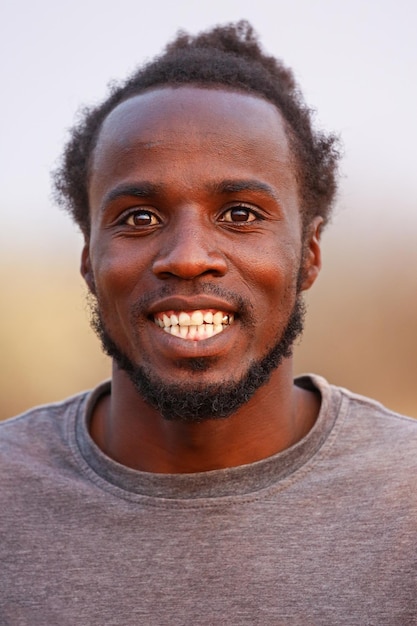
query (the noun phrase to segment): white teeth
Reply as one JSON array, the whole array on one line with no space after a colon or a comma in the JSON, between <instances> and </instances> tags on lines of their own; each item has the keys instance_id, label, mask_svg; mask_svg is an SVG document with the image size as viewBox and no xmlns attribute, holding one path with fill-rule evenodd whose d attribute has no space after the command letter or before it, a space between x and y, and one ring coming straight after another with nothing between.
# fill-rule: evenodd
<instances>
[{"instance_id":1,"label":"white teeth","mask_svg":"<svg viewBox=\"0 0 417 626\"><path fill-rule=\"evenodd\" d=\"M218 325L222 323L223 319L223 313L219 311L213 315L213 322L211 322L215 325Z\"/></svg>"},{"instance_id":2,"label":"white teeth","mask_svg":"<svg viewBox=\"0 0 417 626\"><path fill-rule=\"evenodd\" d=\"M203 313L200 311L194 311L191 316L191 320L192 324L198 326L202 324L203 324Z\"/></svg>"},{"instance_id":3,"label":"white teeth","mask_svg":"<svg viewBox=\"0 0 417 626\"><path fill-rule=\"evenodd\" d=\"M219 311L215 313L208 311L195 310L190 313L184 311L173 313L168 316L165 312L154 317L155 323L165 331L176 337L191 340L204 340L222 332L226 326L232 324L234 320L233 314L229 314Z\"/></svg>"},{"instance_id":4,"label":"white teeth","mask_svg":"<svg viewBox=\"0 0 417 626\"><path fill-rule=\"evenodd\" d=\"M211 325L213 322L213 313L211 312L206 312L203 317L204 322Z\"/></svg>"},{"instance_id":5,"label":"white teeth","mask_svg":"<svg viewBox=\"0 0 417 626\"><path fill-rule=\"evenodd\" d=\"M178 318L180 327L181 326L189 326L191 322L191 319L188 313L182 312L181 311Z\"/></svg>"}]
</instances>

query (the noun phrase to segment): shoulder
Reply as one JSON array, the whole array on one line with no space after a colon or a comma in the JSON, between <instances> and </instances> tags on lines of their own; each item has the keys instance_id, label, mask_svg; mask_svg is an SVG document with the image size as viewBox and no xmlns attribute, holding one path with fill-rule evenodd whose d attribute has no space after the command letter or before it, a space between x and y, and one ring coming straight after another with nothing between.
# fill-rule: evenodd
<instances>
[{"instance_id":1,"label":"shoulder","mask_svg":"<svg viewBox=\"0 0 417 626\"><path fill-rule=\"evenodd\" d=\"M72 432L73 433L78 416L84 416L88 414L90 405L94 404L101 395L110 392L110 381L105 381L93 390L81 392L62 401L36 407L15 417L0 422L0 481L3 467L13 465L29 467L31 460L36 465L37 460L46 460L52 456L56 459L61 455L65 455Z\"/></svg>"},{"instance_id":2,"label":"shoulder","mask_svg":"<svg viewBox=\"0 0 417 626\"><path fill-rule=\"evenodd\" d=\"M319 391L326 409L333 413L338 413L338 417L350 420L358 420L362 433L370 429L373 433L392 429L406 433L417 434L417 419L396 412L386 407L376 400L354 392L346 388L332 384L322 377L314 374L309 374L297 378L297 384L307 389Z\"/></svg>"},{"instance_id":3,"label":"shoulder","mask_svg":"<svg viewBox=\"0 0 417 626\"><path fill-rule=\"evenodd\" d=\"M417 442L417 419L399 413L392 410L375 400L340 387L334 387L335 391L340 393L346 414L347 418L358 422L357 427L362 434L368 433L373 437L394 435L398 438L406 438L411 437L411 441Z\"/></svg>"},{"instance_id":4,"label":"shoulder","mask_svg":"<svg viewBox=\"0 0 417 626\"><path fill-rule=\"evenodd\" d=\"M333 385L319 377L312 376L307 381L322 393L322 411L333 425L310 467L309 477L311 493L315 487L324 501L329 502L334 507L349 511L355 520L363 519L363 527L371 527L382 533L387 526L411 537L414 543L417 518L417 490L415 478L417 471L417 420L397 413L374 400Z\"/></svg>"},{"instance_id":5,"label":"shoulder","mask_svg":"<svg viewBox=\"0 0 417 626\"><path fill-rule=\"evenodd\" d=\"M83 392L62 401L36 407L15 417L6 420L0 423L0 466L5 463L22 462L22 459L40 454L42 450L65 439L65 432L68 426L68 422L78 411L87 400L89 392Z\"/></svg>"},{"instance_id":6,"label":"shoulder","mask_svg":"<svg viewBox=\"0 0 417 626\"><path fill-rule=\"evenodd\" d=\"M300 384L307 388L319 390L322 398L321 412L333 425L323 451L328 461L338 461L341 466L344 462L359 471L379 467L382 471L397 474L410 474L417 470L417 419L403 415L391 410L375 400L353 392L345 388L330 384L320 376L310 375L298 379Z\"/></svg>"},{"instance_id":7,"label":"shoulder","mask_svg":"<svg viewBox=\"0 0 417 626\"><path fill-rule=\"evenodd\" d=\"M325 382L328 387L328 392L334 400L333 405L339 407L333 435L334 441L333 449L330 456L335 456L344 461L354 472L358 476L367 476L380 474L387 483L393 482L412 483L414 488L414 475L417 470L417 419L403 415L391 410L375 400L353 392L347 389L331 385Z\"/></svg>"}]
</instances>

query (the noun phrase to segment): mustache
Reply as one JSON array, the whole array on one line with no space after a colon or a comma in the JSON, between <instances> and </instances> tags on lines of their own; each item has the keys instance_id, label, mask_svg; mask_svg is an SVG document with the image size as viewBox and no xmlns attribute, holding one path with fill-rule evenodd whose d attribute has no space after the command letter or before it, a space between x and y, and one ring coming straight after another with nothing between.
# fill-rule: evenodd
<instances>
[{"instance_id":1,"label":"mustache","mask_svg":"<svg viewBox=\"0 0 417 626\"><path fill-rule=\"evenodd\" d=\"M223 299L231 304L236 311L240 318L248 323L253 323L255 318L253 311L253 306L249 300L241 295L212 283L201 283L199 284L181 285L180 289L174 287L176 286L166 284L154 290L145 292L131 305L131 315L134 320L147 315L149 308L155 301L172 296L190 296L209 295Z\"/></svg>"}]
</instances>

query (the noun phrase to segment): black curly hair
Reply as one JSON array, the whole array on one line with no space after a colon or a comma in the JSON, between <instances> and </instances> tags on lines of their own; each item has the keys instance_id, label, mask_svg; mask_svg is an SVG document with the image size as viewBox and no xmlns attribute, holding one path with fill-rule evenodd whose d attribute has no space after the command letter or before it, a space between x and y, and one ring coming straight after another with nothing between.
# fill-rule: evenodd
<instances>
[{"instance_id":1,"label":"black curly hair","mask_svg":"<svg viewBox=\"0 0 417 626\"><path fill-rule=\"evenodd\" d=\"M295 160L296 173L299 189L304 229L315 216L321 216L325 225L329 218L337 187L338 141L335 135L315 131L312 122L312 112L306 105L295 81L292 71L284 66L281 61L265 54L262 50L252 26L245 20L234 24L220 26L193 36L181 31L160 56L139 69L122 84L112 86L108 98L100 105L84 110L78 124L72 129L70 139L65 148L60 166L53 174L55 198L72 216L87 238L90 228L88 194L89 168L92 156L103 121L114 108L124 101L140 93L158 86L191 84L202 87L222 87L258 96L274 104L282 114Z\"/></svg>"}]
</instances>

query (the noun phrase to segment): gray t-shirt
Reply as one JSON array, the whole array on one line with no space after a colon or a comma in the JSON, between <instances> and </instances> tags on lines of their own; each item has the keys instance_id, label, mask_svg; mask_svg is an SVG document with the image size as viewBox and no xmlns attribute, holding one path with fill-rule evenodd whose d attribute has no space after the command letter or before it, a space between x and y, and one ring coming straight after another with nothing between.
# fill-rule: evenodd
<instances>
[{"instance_id":1,"label":"gray t-shirt","mask_svg":"<svg viewBox=\"0 0 417 626\"><path fill-rule=\"evenodd\" d=\"M330 625L376 625L417 624L417 421L393 413L373 401L332 386L318 376L298 378L297 385L321 390L322 406L316 424L304 439L286 451L251 465L194 474L167 475L134 471L111 460L97 448L88 433L89 413L100 395L110 391L109 383L61 403L38 408L0 425L0 625L5 626L103 626Z\"/></svg>"}]
</instances>

